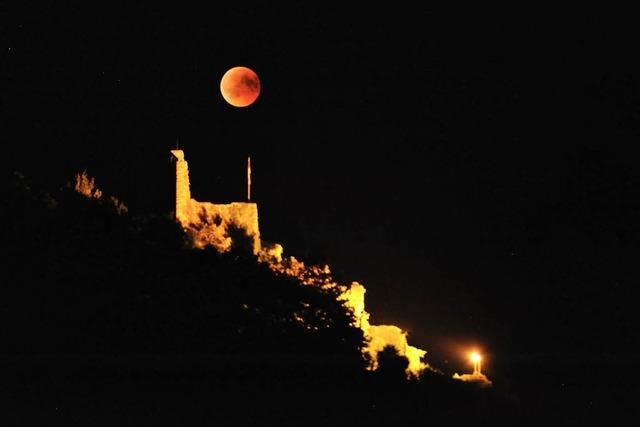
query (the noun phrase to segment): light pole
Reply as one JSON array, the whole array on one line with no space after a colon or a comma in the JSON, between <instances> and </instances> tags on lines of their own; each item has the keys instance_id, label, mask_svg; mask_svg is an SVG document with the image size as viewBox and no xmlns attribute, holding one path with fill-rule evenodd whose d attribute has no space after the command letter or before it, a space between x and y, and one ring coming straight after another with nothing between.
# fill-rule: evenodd
<instances>
[{"instance_id":1,"label":"light pole","mask_svg":"<svg viewBox=\"0 0 640 427\"><path fill-rule=\"evenodd\" d=\"M474 375L479 374L481 374L481 362L482 358L480 354L475 351L471 353L470 358L470 359L473 364L473 373Z\"/></svg>"}]
</instances>

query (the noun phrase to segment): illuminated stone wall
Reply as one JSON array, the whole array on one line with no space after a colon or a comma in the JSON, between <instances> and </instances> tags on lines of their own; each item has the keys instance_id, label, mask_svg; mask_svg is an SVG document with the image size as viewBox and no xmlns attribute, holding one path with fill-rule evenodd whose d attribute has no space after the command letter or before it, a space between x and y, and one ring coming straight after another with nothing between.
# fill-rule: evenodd
<instances>
[{"instance_id":1,"label":"illuminated stone wall","mask_svg":"<svg viewBox=\"0 0 640 427\"><path fill-rule=\"evenodd\" d=\"M188 162L184 158L184 152L180 150L172 150L171 152L176 159L176 199L175 214L176 218L185 229L191 232L195 246L202 247L211 245L221 252L228 251L234 242L232 238L233 228L244 231L249 238L253 253L257 255L261 248L257 204L253 203L236 202L228 204L216 204L208 202L199 202L191 197L188 166Z\"/></svg>"}]
</instances>

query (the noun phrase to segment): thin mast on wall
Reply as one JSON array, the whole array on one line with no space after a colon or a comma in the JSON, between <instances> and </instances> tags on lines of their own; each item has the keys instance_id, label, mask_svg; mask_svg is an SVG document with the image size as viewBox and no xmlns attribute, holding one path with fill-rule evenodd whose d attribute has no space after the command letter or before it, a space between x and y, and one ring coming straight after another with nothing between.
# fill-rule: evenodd
<instances>
[{"instance_id":1,"label":"thin mast on wall","mask_svg":"<svg viewBox=\"0 0 640 427\"><path fill-rule=\"evenodd\" d=\"M250 155L247 160L247 200L250 201L251 199L251 166Z\"/></svg>"}]
</instances>

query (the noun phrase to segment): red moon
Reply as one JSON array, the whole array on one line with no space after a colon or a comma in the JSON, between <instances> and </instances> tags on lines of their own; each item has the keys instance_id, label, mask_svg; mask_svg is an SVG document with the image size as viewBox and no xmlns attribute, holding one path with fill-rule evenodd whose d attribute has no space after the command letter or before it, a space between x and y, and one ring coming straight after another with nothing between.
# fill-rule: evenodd
<instances>
[{"instance_id":1,"label":"red moon","mask_svg":"<svg viewBox=\"0 0 640 427\"><path fill-rule=\"evenodd\" d=\"M260 93L260 82L257 75L254 71L246 67L238 66L230 69L223 75L220 85L220 90L223 97L230 105L237 107L245 107L250 105L255 102Z\"/></svg>"}]
</instances>

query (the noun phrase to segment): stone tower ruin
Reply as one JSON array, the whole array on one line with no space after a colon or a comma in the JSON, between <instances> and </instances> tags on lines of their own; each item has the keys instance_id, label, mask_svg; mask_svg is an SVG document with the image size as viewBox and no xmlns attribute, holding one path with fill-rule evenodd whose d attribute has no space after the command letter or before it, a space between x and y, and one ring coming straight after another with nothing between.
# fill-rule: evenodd
<instances>
[{"instance_id":1,"label":"stone tower ruin","mask_svg":"<svg viewBox=\"0 0 640 427\"><path fill-rule=\"evenodd\" d=\"M214 246L220 252L227 252L234 243L233 230L243 231L250 240L253 253L258 254L261 249L261 244L258 220L258 209L256 203L244 202L234 202L227 204L217 204L209 202L200 202L191 197L188 164L185 159L183 150L170 150L176 161L176 187L175 218L183 227L192 234L195 246L204 247L208 245Z\"/></svg>"}]
</instances>

